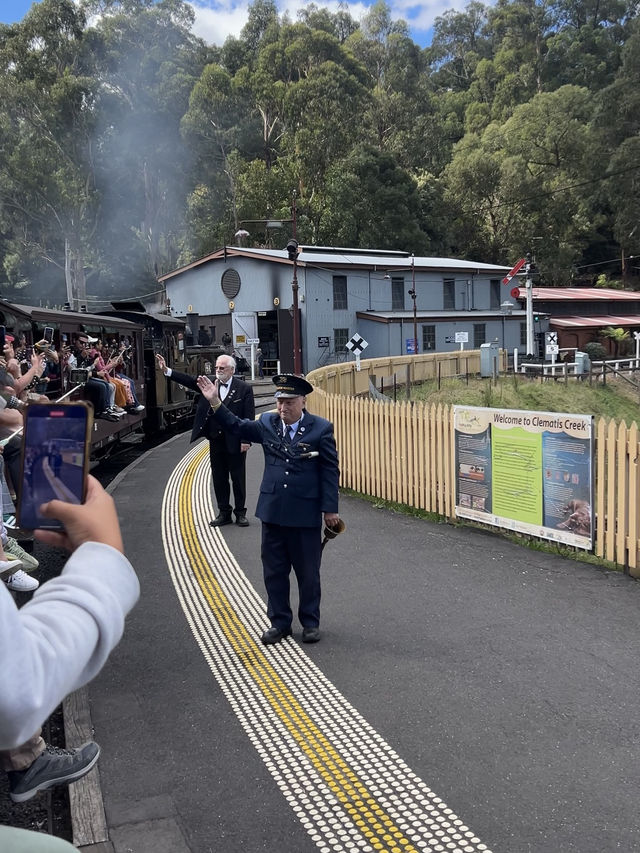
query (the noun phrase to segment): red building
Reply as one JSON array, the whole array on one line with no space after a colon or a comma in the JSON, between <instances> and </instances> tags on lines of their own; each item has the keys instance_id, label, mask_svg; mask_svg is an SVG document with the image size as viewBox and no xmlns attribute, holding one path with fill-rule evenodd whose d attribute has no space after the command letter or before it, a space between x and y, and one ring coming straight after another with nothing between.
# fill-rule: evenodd
<instances>
[{"instance_id":1,"label":"red building","mask_svg":"<svg viewBox=\"0 0 640 853\"><path fill-rule=\"evenodd\" d=\"M609 338L601 335L602 330L609 327L620 327L628 331L633 342L633 331L640 331L640 292L600 288L556 288L534 287L532 293L534 315L548 315L550 330L558 332L558 344L560 349L575 348L581 350L588 343L594 341L600 343L614 355L614 342ZM526 290L521 286L518 299L526 302Z\"/></svg>"}]
</instances>

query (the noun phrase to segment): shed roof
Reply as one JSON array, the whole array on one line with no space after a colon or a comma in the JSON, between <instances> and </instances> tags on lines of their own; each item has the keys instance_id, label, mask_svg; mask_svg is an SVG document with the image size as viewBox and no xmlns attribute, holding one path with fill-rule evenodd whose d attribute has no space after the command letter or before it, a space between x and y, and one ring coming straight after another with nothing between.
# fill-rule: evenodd
<instances>
[{"instance_id":1,"label":"shed roof","mask_svg":"<svg viewBox=\"0 0 640 853\"><path fill-rule=\"evenodd\" d=\"M550 325L554 327L566 329L579 328L594 328L607 327L636 326L640 327L640 315L600 315L598 316L575 316L551 317L549 321Z\"/></svg>"},{"instance_id":2,"label":"shed roof","mask_svg":"<svg viewBox=\"0 0 640 853\"><path fill-rule=\"evenodd\" d=\"M574 288L532 287L532 299L548 301L588 301L592 302L629 301L640 302L640 291L627 291L608 288ZM526 299L526 287L519 287L519 298Z\"/></svg>"},{"instance_id":3,"label":"shed roof","mask_svg":"<svg viewBox=\"0 0 640 853\"><path fill-rule=\"evenodd\" d=\"M343 268L348 267L390 272L415 270L450 271L460 271L468 274L493 273L500 277L509 270L509 266L490 264L459 259L430 257L412 257L409 253L399 252L387 252L370 249L342 249L308 246L302 246L297 261L298 266L307 267ZM275 263L292 264L285 250L244 248L240 247L224 247L191 263L171 271L159 277L157 281L165 281L174 276L213 261L238 257L250 258Z\"/></svg>"}]
</instances>

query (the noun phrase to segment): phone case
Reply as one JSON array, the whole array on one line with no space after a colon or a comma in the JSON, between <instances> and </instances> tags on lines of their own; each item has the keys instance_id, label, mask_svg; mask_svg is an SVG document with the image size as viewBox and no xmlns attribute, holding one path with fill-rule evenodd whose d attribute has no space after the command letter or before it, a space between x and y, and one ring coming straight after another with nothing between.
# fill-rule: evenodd
<instances>
[{"instance_id":1,"label":"phone case","mask_svg":"<svg viewBox=\"0 0 640 853\"><path fill-rule=\"evenodd\" d=\"M26 408L23 435L21 474L18 490L17 515L19 525L26 529L62 529L62 524L58 520L45 518L40 512L40 506L53 498L74 503L82 503L85 498L89 458L90 437L93 419L92 408L85 402L47 403L32 403Z\"/></svg>"}]
</instances>

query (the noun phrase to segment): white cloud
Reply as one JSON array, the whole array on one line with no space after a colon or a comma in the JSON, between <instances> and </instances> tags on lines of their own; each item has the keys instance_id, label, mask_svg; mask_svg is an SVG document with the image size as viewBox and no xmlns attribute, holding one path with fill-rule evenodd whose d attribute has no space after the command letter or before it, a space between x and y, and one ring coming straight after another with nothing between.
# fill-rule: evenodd
<instances>
[{"instance_id":1,"label":"white cloud","mask_svg":"<svg viewBox=\"0 0 640 853\"><path fill-rule=\"evenodd\" d=\"M229 0L201 2L191 2L196 16L193 32L210 44L221 45L229 34L238 37L248 18L249 0ZM389 4L393 20L401 18L407 21L412 38L419 44L423 44L436 18L450 9L464 10L469 0L435 0L431 2L417 3L413 0L390 0ZM278 0L278 9L281 14L286 11L292 21L297 21L297 12L308 4L305 0ZM354 19L359 20L371 4L364 2L348 2L348 10ZM339 0L315 0L316 5L335 13L339 10Z\"/></svg>"}]
</instances>

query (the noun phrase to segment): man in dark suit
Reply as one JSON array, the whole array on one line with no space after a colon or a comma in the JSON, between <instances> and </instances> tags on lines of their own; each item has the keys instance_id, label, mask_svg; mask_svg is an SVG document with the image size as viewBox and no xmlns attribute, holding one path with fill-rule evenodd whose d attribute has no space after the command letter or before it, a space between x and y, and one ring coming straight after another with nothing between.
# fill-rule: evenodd
<instances>
[{"instance_id":1,"label":"man in dark suit","mask_svg":"<svg viewBox=\"0 0 640 853\"><path fill-rule=\"evenodd\" d=\"M201 396L197 405L191 439L192 443L203 436L209 439L210 457L214 490L218 507L218 515L210 524L217 527L233 523L230 481L233 488L235 521L240 526L245 527L249 525L246 515L246 453L251 444L230 433L225 433L212 417L212 411L207 399ZM235 361L231 356L223 355L216 360L216 379L224 406L237 417L252 420L256 416L253 391L249 385L234 376ZM195 377L168 368L162 355L156 354L158 366L166 377L197 392L199 389Z\"/></svg>"},{"instance_id":2,"label":"man in dark suit","mask_svg":"<svg viewBox=\"0 0 640 853\"><path fill-rule=\"evenodd\" d=\"M339 466L332 424L326 419L309 414L304 408L306 396L314 387L298 376L280 375L274 377L277 413L263 413L258 421L240 419L220 403L218 385L205 376L198 377L198 386L213 412L212 419L227 432L241 439L262 444L265 460L265 466L256 513L262 522L262 540L261 553L271 627L262 634L262 643L272 644L291 634L292 613L289 600L291 567L296 574L299 590L299 620L303 627L302 641L310 643L319 641L320 603L321 594L320 575L322 522L333 529L339 526L338 502Z\"/></svg>"}]
</instances>

